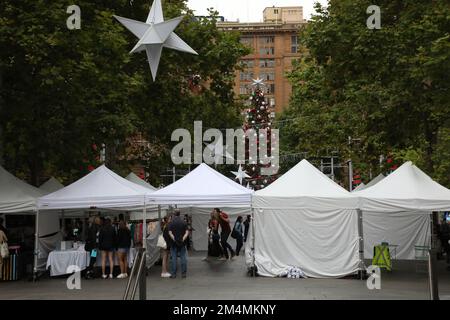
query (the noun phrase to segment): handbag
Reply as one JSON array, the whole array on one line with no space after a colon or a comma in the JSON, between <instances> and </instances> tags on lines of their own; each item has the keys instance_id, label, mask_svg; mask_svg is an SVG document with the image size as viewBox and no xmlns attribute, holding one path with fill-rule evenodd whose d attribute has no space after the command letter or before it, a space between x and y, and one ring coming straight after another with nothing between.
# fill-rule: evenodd
<instances>
[{"instance_id":1,"label":"handbag","mask_svg":"<svg viewBox=\"0 0 450 320\"><path fill-rule=\"evenodd\" d=\"M158 236L157 247L161 248L162 249L167 249L167 244L162 234Z\"/></svg>"},{"instance_id":2,"label":"handbag","mask_svg":"<svg viewBox=\"0 0 450 320\"><path fill-rule=\"evenodd\" d=\"M0 244L0 254L2 258L5 258L9 257L9 250L8 245L6 241L4 241L4 242Z\"/></svg>"}]
</instances>

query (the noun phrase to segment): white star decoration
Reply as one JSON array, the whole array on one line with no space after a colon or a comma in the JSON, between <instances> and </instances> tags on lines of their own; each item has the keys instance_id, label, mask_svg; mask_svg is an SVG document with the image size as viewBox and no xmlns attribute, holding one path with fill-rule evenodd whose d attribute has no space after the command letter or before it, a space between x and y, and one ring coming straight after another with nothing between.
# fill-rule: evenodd
<instances>
[{"instance_id":1,"label":"white star decoration","mask_svg":"<svg viewBox=\"0 0 450 320\"><path fill-rule=\"evenodd\" d=\"M247 171L242 170L242 168L240 164L237 172L232 171L232 173L237 177L234 179L238 179L241 185L242 185L243 178L250 178L250 176L245 172Z\"/></svg>"},{"instance_id":2,"label":"white star decoration","mask_svg":"<svg viewBox=\"0 0 450 320\"><path fill-rule=\"evenodd\" d=\"M259 87L261 86L265 86L264 80L259 78L259 76L257 79L253 79L252 87L253 86Z\"/></svg>"},{"instance_id":3,"label":"white star decoration","mask_svg":"<svg viewBox=\"0 0 450 320\"><path fill-rule=\"evenodd\" d=\"M164 22L161 0L155 0L153 3L147 19L146 23L113 15L120 23L140 39L130 53L140 52L141 51L146 50L147 55L153 79L155 81L157 73L163 47L185 52L197 55L197 52L194 50L173 32L178 25L182 21L183 17L178 17Z\"/></svg>"}]
</instances>

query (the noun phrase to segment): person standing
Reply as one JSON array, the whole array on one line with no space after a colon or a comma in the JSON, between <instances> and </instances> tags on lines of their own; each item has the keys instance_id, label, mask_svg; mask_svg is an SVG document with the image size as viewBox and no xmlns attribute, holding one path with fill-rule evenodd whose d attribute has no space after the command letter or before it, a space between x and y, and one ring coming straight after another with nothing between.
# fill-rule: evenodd
<instances>
[{"instance_id":1,"label":"person standing","mask_svg":"<svg viewBox=\"0 0 450 320\"><path fill-rule=\"evenodd\" d=\"M224 258L219 259L222 260L234 259L235 253L231 246L227 241L230 235L231 231L230 220L227 214L223 212L218 208L215 208L214 211L216 219L218 219L219 224L221 228L220 238L222 249L224 256ZM230 255L229 257L228 250L230 251Z\"/></svg>"},{"instance_id":2,"label":"person standing","mask_svg":"<svg viewBox=\"0 0 450 320\"><path fill-rule=\"evenodd\" d=\"M221 258L223 256L221 247L220 243L219 226L218 220L216 219L214 211L212 211L210 215L210 219L208 223L208 249L206 258L202 259L205 261L208 261L209 257L217 257Z\"/></svg>"},{"instance_id":3,"label":"person standing","mask_svg":"<svg viewBox=\"0 0 450 320\"><path fill-rule=\"evenodd\" d=\"M0 218L0 245L3 245L3 243L7 243L8 239L6 234L7 230L6 229L3 225L3 218ZM0 275L2 272L3 262L3 258L1 254L0 255Z\"/></svg>"},{"instance_id":4,"label":"person standing","mask_svg":"<svg viewBox=\"0 0 450 320\"><path fill-rule=\"evenodd\" d=\"M92 279L94 276L94 265L96 264L98 249L98 242L99 232L101 225L100 226L101 221L99 217L91 217L90 221L90 225L88 229L86 242L85 246L85 250L89 253L90 260L89 261L89 265L87 268L85 278L88 279Z\"/></svg>"},{"instance_id":5,"label":"person standing","mask_svg":"<svg viewBox=\"0 0 450 320\"><path fill-rule=\"evenodd\" d=\"M238 216L238 217L235 223L233 230L234 233L236 238L236 256L239 256L240 251L243 245L244 236L243 233L243 220L242 216Z\"/></svg>"},{"instance_id":6,"label":"person standing","mask_svg":"<svg viewBox=\"0 0 450 320\"><path fill-rule=\"evenodd\" d=\"M186 223L180 216L180 209L175 209L174 217L172 221L169 225L169 235L172 241L171 248L171 278L176 278L177 270L177 258L179 253L181 263L181 269L182 277L185 278L187 273L187 253L186 246L185 242L189 234L188 227Z\"/></svg>"},{"instance_id":7,"label":"person standing","mask_svg":"<svg viewBox=\"0 0 450 320\"><path fill-rule=\"evenodd\" d=\"M244 227L244 242L248 241L247 240L247 238L250 226L251 219L251 215L247 215L246 219L243 223Z\"/></svg>"},{"instance_id":8,"label":"person standing","mask_svg":"<svg viewBox=\"0 0 450 320\"><path fill-rule=\"evenodd\" d=\"M107 278L106 272L106 260L108 257L109 261L110 271L109 278L112 279L113 277L114 260L113 259L114 253L114 249L116 245L116 236L114 227L112 225L110 218L106 218L104 224L100 230L99 235L99 248L102 254L102 278L105 279Z\"/></svg>"},{"instance_id":9,"label":"person standing","mask_svg":"<svg viewBox=\"0 0 450 320\"><path fill-rule=\"evenodd\" d=\"M449 218L445 219L444 219L441 225L439 234L442 246L446 254L446 261L449 265L448 270L450 267L450 243L449 245L450 237L450 222Z\"/></svg>"},{"instance_id":10,"label":"person standing","mask_svg":"<svg viewBox=\"0 0 450 320\"><path fill-rule=\"evenodd\" d=\"M163 278L167 278L171 276L172 275L168 272L169 256L170 250L173 242L169 234L169 224L170 224L172 220L171 216L168 216L163 218L163 222L161 226L162 230L162 234L164 239L166 243L166 248L162 248L161 250L162 264L162 268L161 277Z\"/></svg>"},{"instance_id":11,"label":"person standing","mask_svg":"<svg viewBox=\"0 0 450 320\"><path fill-rule=\"evenodd\" d=\"M119 220L119 228L117 234L117 246L118 250L117 250L120 269L121 273L116 277L120 279L128 277L127 270L128 272L128 256L131 245L131 233L126 224L124 220Z\"/></svg>"}]
</instances>

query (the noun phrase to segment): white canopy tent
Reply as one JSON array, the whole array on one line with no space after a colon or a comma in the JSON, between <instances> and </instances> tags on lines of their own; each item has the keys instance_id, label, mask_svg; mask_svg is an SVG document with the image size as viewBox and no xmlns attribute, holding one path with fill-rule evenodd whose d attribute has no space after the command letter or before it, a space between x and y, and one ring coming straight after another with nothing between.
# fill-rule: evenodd
<instances>
[{"instance_id":1,"label":"white canopy tent","mask_svg":"<svg viewBox=\"0 0 450 320\"><path fill-rule=\"evenodd\" d=\"M254 243L247 242L246 250L247 262L252 257L260 275L273 277L281 275L290 267L300 267L308 277L325 278L331 278L342 277L357 272L362 265L362 259L359 255L359 240L357 218L358 199L326 176L307 161L303 160L266 188L255 192L252 203L253 209L253 226L251 230ZM252 245L255 250L253 256L248 255Z\"/></svg>"},{"instance_id":2,"label":"white canopy tent","mask_svg":"<svg viewBox=\"0 0 450 320\"><path fill-rule=\"evenodd\" d=\"M192 223L194 230L192 234L193 245L195 250L207 250L207 246L208 236L206 230L211 210L215 207L219 207L225 212L229 214L231 224L233 224L238 215L245 215L251 213L251 198L253 191L244 187L216 171L207 165L203 163L179 180L164 188L157 191L150 195L150 199L153 203L161 205L176 205L185 214L190 214L192 217ZM229 243L233 245L235 241L230 238Z\"/></svg>"},{"instance_id":3,"label":"white canopy tent","mask_svg":"<svg viewBox=\"0 0 450 320\"><path fill-rule=\"evenodd\" d=\"M431 224L430 214L434 211L450 211L450 190L433 181L430 177L410 162L407 162L387 177L367 189L355 193L360 199L360 205L363 215L363 227L365 254L365 258L371 258L374 245L384 242L394 245L398 245L397 254L397 259L415 259L415 246L430 246Z\"/></svg>"},{"instance_id":4,"label":"white canopy tent","mask_svg":"<svg viewBox=\"0 0 450 320\"><path fill-rule=\"evenodd\" d=\"M176 205L180 207L201 207L205 208L218 207L226 207L249 208L251 205L251 198L253 191L242 186L221 174L207 165L203 163L188 174L172 184L149 195L149 202L160 205Z\"/></svg>"},{"instance_id":5,"label":"white canopy tent","mask_svg":"<svg viewBox=\"0 0 450 320\"><path fill-rule=\"evenodd\" d=\"M146 198L152 191L147 188L126 180L107 168L106 166L102 165L87 175L75 182L55 192L38 199L38 221L39 215L39 210L55 210L78 209L88 209L93 208L97 209L118 210L122 209L133 210L143 209L143 220L146 215L146 211L148 204ZM143 238L146 239L146 228L143 228ZM145 247L146 241L143 241Z\"/></svg>"},{"instance_id":6,"label":"white canopy tent","mask_svg":"<svg viewBox=\"0 0 450 320\"><path fill-rule=\"evenodd\" d=\"M45 189L37 188L26 183L8 172L0 165L0 213L11 214L35 214L37 211L36 202L38 198L48 193ZM58 217L53 216L47 212L43 212L40 220L36 222L36 235L38 235L38 242L35 241L35 255L38 259L39 266L43 265L50 249L55 246L57 242L61 240L61 237Z\"/></svg>"},{"instance_id":7,"label":"white canopy tent","mask_svg":"<svg viewBox=\"0 0 450 320\"><path fill-rule=\"evenodd\" d=\"M31 213L36 211L36 199L46 194L46 193L30 185L11 174L2 167L0 165L0 213L24 213L26 212Z\"/></svg>"}]
</instances>

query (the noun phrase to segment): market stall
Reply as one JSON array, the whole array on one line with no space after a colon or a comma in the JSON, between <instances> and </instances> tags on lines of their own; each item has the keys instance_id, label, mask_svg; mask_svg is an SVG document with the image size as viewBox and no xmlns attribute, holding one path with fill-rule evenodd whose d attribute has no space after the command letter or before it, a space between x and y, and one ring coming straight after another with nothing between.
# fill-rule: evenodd
<instances>
[{"instance_id":1,"label":"market stall","mask_svg":"<svg viewBox=\"0 0 450 320\"><path fill-rule=\"evenodd\" d=\"M285 275L291 268L299 268L307 277L324 278L337 278L356 273L362 266L362 258L359 254L359 238L357 220L358 199L326 176L306 160L303 160L266 188L255 192L252 203L253 209L253 228L250 228L253 241L247 241L246 251L247 265L256 265L259 275L274 277ZM253 246L254 250L254 255L248 254Z\"/></svg>"},{"instance_id":2,"label":"market stall","mask_svg":"<svg viewBox=\"0 0 450 320\"><path fill-rule=\"evenodd\" d=\"M38 220L40 210L53 210L51 211L78 209L93 209L101 211L116 210L125 210L129 211L136 210L141 210L144 218L148 204L147 197L152 191L144 187L129 181L121 177L103 165L84 177L64 188L38 199ZM143 228L143 239L147 239L146 232L146 228ZM144 246L147 244L144 240Z\"/></svg>"},{"instance_id":3,"label":"market stall","mask_svg":"<svg viewBox=\"0 0 450 320\"><path fill-rule=\"evenodd\" d=\"M434 181L411 162L407 162L387 177L370 187L354 193L356 196L360 197L360 207L362 211L365 257L372 258L374 245L384 242L397 246L397 258L411 260L416 258L416 248L430 247L431 237L431 213L435 211L450 211L450 190Z\"/></svg>"}]
</instances>

